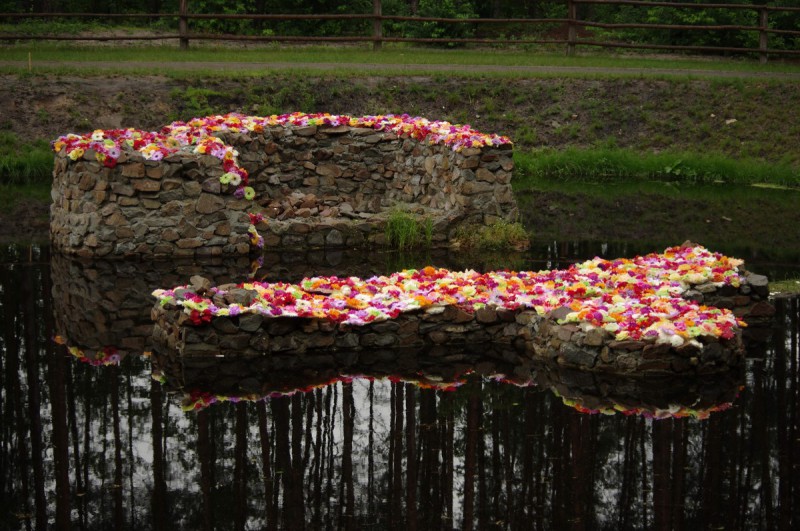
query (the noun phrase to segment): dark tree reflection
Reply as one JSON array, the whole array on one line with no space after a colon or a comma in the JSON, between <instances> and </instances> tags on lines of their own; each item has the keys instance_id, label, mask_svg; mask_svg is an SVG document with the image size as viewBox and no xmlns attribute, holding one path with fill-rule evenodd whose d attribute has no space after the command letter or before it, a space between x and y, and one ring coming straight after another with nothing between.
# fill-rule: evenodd
<instances>
[{"instance_id":1,"label":"dark tree reflection","mask_svg":"<svg viewBox=\"0 0 800 531\"><path fill-rule=\"evenodd\" d=\"M355 379L301 393L254 402L220 402L199 412L181 412L180 399L150 377L150 360L130 355L117 367L94 367L74 360L62 345L54 344L47 255L35 255L4 270L0 300L0 388L0 528L9 529L494 529L795 529L800 527L800 408L797 298L776 300L779 322L768 344L753 348L745 387L731 409L712 414L708 420L679 419L651 420L639 416L583 414L567 406L547 388L517 386L474 377L454 392L420 387L404 381Z\"/></svg>"}]
</instances>

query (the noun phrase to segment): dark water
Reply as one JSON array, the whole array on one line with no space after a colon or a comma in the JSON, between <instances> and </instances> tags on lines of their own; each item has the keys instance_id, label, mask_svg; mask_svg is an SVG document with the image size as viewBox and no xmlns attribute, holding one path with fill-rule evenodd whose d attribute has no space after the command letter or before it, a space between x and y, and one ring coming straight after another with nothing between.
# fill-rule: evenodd
<instances>
[{"instance_id":1,"label":"dark water","mask_svg":"<svg viewBox=\"0 0 800 531\"><path fill-rule=\"evenodd\" d=\"M421 368L384 358L364 372L373 378L350 379L289 396L254 401L220 402L199 411L181 411L182 395L151 378L152 358L146 358L151 289L185 283L192 274L203 273L216 283L242 279L252 265L247 261L151 264L85 262L49 255L48 248L11 246L2 249L0 273L0 387L0 528L17 529L623 529L797 529L800 521L800 306L797 299L778 299L774 327L756 334L750 343L746 375L728 375L717 382L647 384L607 381L585 375L540 371L535 385L520 386L477 374L459 378L460 353L451 351ZM307 274L370 274L430 263L453 268L552 268L597 255L616 257L657 250L628 245L541 243L525 255L466 258L441 254L414 256L379 254L355 257L340 253L269 256L253 272L257 278L295 280ZM587 414L567 405L577 402L590 409L604 408L610 401L646 409L679 401L681 396L697 409L735 399L731 406L704 419ZM89 353L109 347L124 357L120 366L94 367L70 356L67 347ZM798 265L759 262L758 257L743 256L752 270L777 278L798 274ZM320 384L334 373L317 371L318 378L274 375L288 387ZM490 351L479 373L514 372ZM428 387L457 381L464 384L450 392ZM248 378L233 367L222 378Z\"/></svg>"}]
</instances>

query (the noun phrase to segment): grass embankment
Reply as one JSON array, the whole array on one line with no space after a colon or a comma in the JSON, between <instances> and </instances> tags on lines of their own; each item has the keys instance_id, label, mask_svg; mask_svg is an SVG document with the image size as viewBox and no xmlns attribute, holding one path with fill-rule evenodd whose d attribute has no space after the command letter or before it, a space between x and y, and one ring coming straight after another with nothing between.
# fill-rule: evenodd
<instances>
[{"instance_id":1,"label":"grass embankment","mask_svg":"<svg viewBox=\"0 0 800 531\"><path fill-rule=\"evenodd\" d=\"M115 46L104 46L88 43L24 42L4 47L4 59L28 62L29 55L35 68L59 69L51 63L67 62L96 63L114 63L119 70L127 70L139 63L164 63L169 71L169 63L258 63L283 64L293 69L312 64L333 63L343 65L337 69L341 74L354 75L363 74L363 68L356 65L402 66L404 72L411 65L457 68L448 75L470 76L474 66L509 67L485 73L494 76L529 77L531 72L515 71L513 67L538 67L600 69L613 69L619 76L622 69L650 70L668 76L667 70L679 70L675 75L683 76L717 72L800 74L798 64L773 60L765 66L744 58L710 60L706 58L650 56L646 54L629 55L584 49L578 57L565 57L562 48L532 47L463 48L452 50L413 47L406 44L387 44L379 51L371 50L371 44L336 46L285 46L272 43L253 44L249 46L194 43L189 50L179 50L175 42L159 45L142 44ZM237 66L236 70L262 70L256 65L250 67ZM217 69L209 70L223 76L230 75Z\"/></svg>"},{"instance_id":2,"label":"grass embankment","mask_svg":"<svg viewBox=\"0 0 800 531\"><path fill-rule=\"evenodd\" d=\"M564 150L545 149L515 153L515 189L519 190L532 187L537 180L547 180L565 183L594 183L660 181L681 184L705 184L718 183L744 185L756 185L800 188L800 169L786 163L767 163L761 160L746 158L735 160L720 154L701 154L689 152L671 152L651 153L611 147L580 149L570 147Z\"/></svg>"},{"instance_id":3,"label":"grass embankment","mask_svg":"<svg viewBox=\"0 0 800 531\"><path fill-rule=\"evenodd\" d=\"M0 212L8 212L15 208L18 203L25 200L48 201L50 197L50 181L53 168L53 154L48 142L41 140L37 140L29 142L22 141L13 133L0 131Z\"/></svg>"}]
</instances>

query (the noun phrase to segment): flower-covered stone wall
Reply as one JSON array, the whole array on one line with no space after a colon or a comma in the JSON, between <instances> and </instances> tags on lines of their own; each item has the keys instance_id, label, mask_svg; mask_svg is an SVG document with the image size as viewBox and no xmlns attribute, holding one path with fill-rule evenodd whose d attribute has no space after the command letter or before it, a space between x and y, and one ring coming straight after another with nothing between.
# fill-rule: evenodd
<instances>
[{"instance_id":1,"label":"flower-covered stone wall","mask_svg":"<svg viewBox=\"0 0 800 531\"><path fill-rule=\"evenodd\" d=\"M263 118L235 115L215 116L170 124L157 134L132 129L99 131L86 135L67 135L54 142L56 160L52 192L51 236L56 249L81 256L178 256L247 254L254 244L280 248L329 248L380 245L385 244L385 221L397 209L429 224L433 244L445 244L462 224L489 224L499 219L512 220L518 215L510 184L513 168L511 142L506 138L478 133L468 127L404 116L358 117L296 114Z\"/></svg>"},{"instance_id":2,"label":"flower-covered stone wall","mask_svg":"<svg viewBox=\"0 0 800 531\"><path fill-rule=\"evenodd\" d=\"M358 351L392 348L421 348L440 345L494 344L512 348L512 363L538 359L580 369L621 374L707 374L727 371L742 364L744 356L741 329L747 326L736 314L753 314L745 309L758 306L767 292L759 276L746 273L741 262L688 243L661 253L611 261L597 258L563 270L479 273L472 271L456 272L430 267L368 278L308 277L297 284L250 282L212 287L210 283L154 291L158 302L153 309L155 342L185 358L202 357L258 358L266 355L275 369L289 369L298 357L335 357L335 350ZM716 308L695 302L697 292L728 307Z\"/></svg>"}]
</instances>

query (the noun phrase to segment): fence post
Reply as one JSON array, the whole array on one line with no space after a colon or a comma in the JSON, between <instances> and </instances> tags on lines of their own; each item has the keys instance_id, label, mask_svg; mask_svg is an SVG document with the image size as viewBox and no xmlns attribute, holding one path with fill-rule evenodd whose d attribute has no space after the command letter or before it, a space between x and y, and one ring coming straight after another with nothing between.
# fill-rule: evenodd
<instances>
[{"instance_id":1,"label":"fence post","mask_svg":"<svg viewBox=\"0 0 800 531\"><path fill-rule=\"evenodd\" d=\"M768 10L763 8L759 10L759 24L760 28L759 37L760 61L761 64L766 64L768 60L768 56L767 52L768 46L768 34L766 30L768 29Z\"/></svg>"},{"instance_id":2,"label":"fence post","mask_svg":"<svg viewBox=\"0 0 800 531\"><path fill-rule=\"evenodd\" d=\"M188 0L180 0L179 5L179 27L178 29L179 33L180 49L185 50L189 48L189 40L187 36L188 32L188 19L185 17L188 13Z\"/></svg>"},{"instance_id":3,"label":"fence post","mask_svg":"<svg viewBox=\"0 0 800 531\"><path fill-rule=\"evenodd\" d=\"M577 19L577 5L571 0L567 0L567 6L568 10L567 17L569 21L567 29L568 30L567 39L567 56L572 56L575 54L575 50L577 34L577 29L575 22Z\"/></svg>"},{"instance_id":4,"label":"fence post","mask_svg":"<svg viewBox=\"0 0 800 531\"><path fill-rule=\"evenodd\" d=\"M382 7L381 0L373 0L373 15L374 15L372 32L373 42L373 50L380 50L382 46L382 21L380 17L382 16Z\"/></svg>"}]
</instances>

